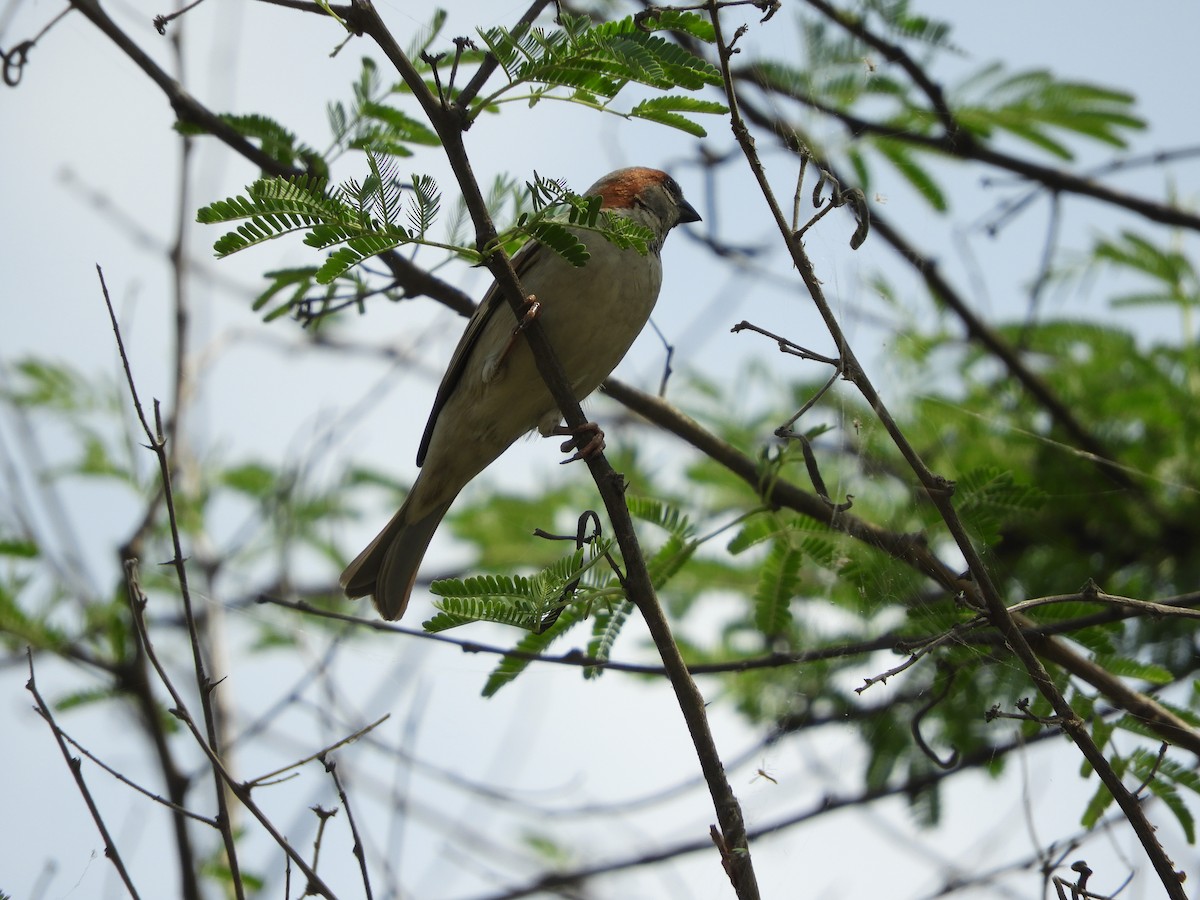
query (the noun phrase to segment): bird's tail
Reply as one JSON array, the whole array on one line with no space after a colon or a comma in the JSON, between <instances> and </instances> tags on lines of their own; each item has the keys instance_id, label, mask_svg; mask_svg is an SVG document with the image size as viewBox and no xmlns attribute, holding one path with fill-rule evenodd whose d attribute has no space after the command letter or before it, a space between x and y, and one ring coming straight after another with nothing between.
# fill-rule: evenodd
<instances>
[{"instance_id":1,"label":"bird's tail","mask_svg":"<svg viewBox=\"0 0 1200 900\"><path fill-rule=\"evenodd\" d=\"M420 565L434 533L450 506L448 502L434 509L419 520L409 521L410 504L406 502L377 536L342 573L339 582L348 597L355 598L370 594L380 615L387 620L398 620L407 608Z\"/></svg>"}]
</instances>

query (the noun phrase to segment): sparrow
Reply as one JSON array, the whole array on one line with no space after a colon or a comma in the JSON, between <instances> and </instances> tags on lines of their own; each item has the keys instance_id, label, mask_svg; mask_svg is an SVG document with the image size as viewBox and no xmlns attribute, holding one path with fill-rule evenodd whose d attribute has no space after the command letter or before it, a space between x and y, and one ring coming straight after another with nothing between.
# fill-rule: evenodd
<instances>
[{"instance_id":1,"label":"sparrow","mask_svg":"<svg viewBox=\"0 0 1200 900\"><path fill-rule=\"evenodd\" d=\"M518 438L535 428L544 436L572 433L560 426L561 414L536 367L534 357L501 291L494 282L468 323L441 382L416 457L421 471L400 509L377 536L344 570L339 583L350 599L370 595L383 619L398 620L407 608L422 559L439 524L462 489ZM575 231L591 255L584 267L576 268L551 249L530 241L513 258L514 269L555 351L579 401L592 393L620 362L648 320L658 296L662 277L660 248L672 227L701 220L672 177L653 168L631 167L609 173L590 187L585 195L602 197L601 209L629 218L655 235L645 257L632 248L621 249L594 232ZM586 447L580 434L563 445L564 451L577 447L576 459L603 448L602 433L590 422L594 437Z\"/></svg>"}]
</instances>

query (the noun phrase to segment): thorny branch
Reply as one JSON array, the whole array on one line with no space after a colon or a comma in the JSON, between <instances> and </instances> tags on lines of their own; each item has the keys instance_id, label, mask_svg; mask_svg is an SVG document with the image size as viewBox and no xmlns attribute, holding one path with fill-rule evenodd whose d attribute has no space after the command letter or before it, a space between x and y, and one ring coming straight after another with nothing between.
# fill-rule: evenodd
<instances>
[{"instance_id":1,"label":"thorny branch","mask_svg":"<svg viewBox=\"0 0 1200 900\"><path fill-rule=\"evenodd\" d=\"M152 451L157 458L174 552L170 565L175 569L192 648L193 662L205 730L201 731L174 682L160 661L148 635L144 615L147 600L140 587L136 559L125 560L129 602L141 647L174 703L172 713L184 723L207 758L213 773L218 813L217 819L225 846L226 862L231 871L231 884L237 897L244 897L244 885L238 869L235 838L232 829L226 786L236 796L309 878L310 886L324 896L332 898L333 894L251 799L247 788L237 783L224 765L217 740L211 694L220 684L209 679L196 627L172 488L161 418L156 401L156 428L152 429L140 400L116 316L102 272L97 266L102 291L133 404Z\"/></svg>"},{"instance_id":2,"label":"thorny branch","mask_svg":"<svg viewBox=\"0 0 1200 900\"><path fill-rule=\"evenodd\" d=\"M131 897L138 900L139 895L125 866L116 844L112 838L82 775L81 759L72 757L66 743L65 736L58 727L49 708L37 688L34 673L32 650L27 650L29 677L26 686L33 696L39 713L51 729L62 755L70 770L82 797L104 842L105 854L112 862Z\"/></svg>"},{"instance_id":3,"label":"thorny branch","mask_svg":"<svg viewBox=\"0 0 1200 900\"><path fill-rule=\"evenodd\" d=\"M1010 611L1017 612L1023 608L1045 602L1057 602L1057 598L1039 598L1036 600L1025 601L1026 607L1019 604L1015 607L1010 608ZM1149 604L1144 601L1133 601L1128 601L1130 606L1146 603L1141 609L1142 612L1154 613L1153 604ZM94 5L93 4L84 2L79 4L82 7ZM1118 599L1124 600L1125 598L1114 598L1114 602ZM1027 628L1024 633L1031 634ZM145 417L142 416L143 424L145 424ZM815 3L812 5L824 5ZM722 6L728 5L726 4L719 4ZM294 4L293 5L298 6L301 4ZM31 681L32 679L32 671L31 673ZM136 402L136 393L135 400Z\"/></svg>"},{"instance_id":4,"label":"thorny branch","mask_svg":"<svg viewBox=\"0 0 1200 900\"><path fill-rule=\"evenodd\" d=\"M708 723L704 698L691 678L657 597L624 499L623 481L600 452L586 461L602 497L625 562L627 595L638 607L663 660L690 733L713 800L722 835L733 861L728 873L740 900L755 900L759 892L746 837L741 808L729 784ZM434 99L420 75L377 14L370 0L356 0L355 7L362 13L356 24L376 41L414 95L439 136L476 228L476 245L482 249L496 246L497 234L466 153L460 119ZM570 427L581 427L586 421L554 351L537 319L524 331L541 375ZM486 262L519 322L527 298L508 258L501 250L488 255Z\"/></svg>"},{"instance_id":5,"label":"thorny branch","mask_svg":"<svg viewBox=\"0 0 1200 900\"><path fill-rule=\"evenodd\" d=\"M733 132L758 183L764 199L810 295L834 341L845 368L846 376L859 390L918 479L966 561L973 580L990 617L1039 690L1052 706L1066 731L1116 799L1139 838L1161 882L1173 900L1185 898L1178 872L1165 852L1136 798L1126 789L1082 721L1059 690L1004 603L991 576L952 503L953 483L930 471L893 418L852 351L826 298L802 244L791 231L770 185L751 136L739 112L739 98L730 68L731 49L723 35L720 12L716 0L710 0L709 7Z\"/></svg>"}]
</instances>

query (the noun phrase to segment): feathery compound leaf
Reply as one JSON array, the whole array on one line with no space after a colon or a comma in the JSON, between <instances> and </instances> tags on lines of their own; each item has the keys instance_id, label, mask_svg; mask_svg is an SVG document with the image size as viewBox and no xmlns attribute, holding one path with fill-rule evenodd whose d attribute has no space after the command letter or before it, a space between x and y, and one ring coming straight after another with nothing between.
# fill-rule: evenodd
<instances>
[{"instance_id":1,"label":"feathery compound leaf","mask_svg":"<svg viewBox=\"0 0 1200 900\"><path fill-rule=\"evenodd\" d=\"M317 271L316 267L301 267L288 269L269 271L264 275L271 280L271 284L253 301L252 310L258 311L268 304L277 294L290 288L293 292L290 299L281 307L285 313L297 302L303 298L313 283ZM268 319L276 317L279 312L279 308L267 314Z\"/></svg>"},{"instance_id":2,"label":"feathery compound leaf","mask_svg":"<svg viewBox=\"0 0 1200 900\"><path fill-rule=\"evenodd\" d=\"M252 140L257 140L262 151L286 167L302 167L313 173L328 177L328 165L319 152L313 148L297 140L293 133L275 120L259 114L236 115L232 114L220 114L219 118L241 135ZM175 128L179 133L188 135L207 134L208 130L194 122L176 121Z\"/></svg>"},{"instance_id":3,"label":"feathery compound leaf","mask_svg":"<svg viewBox=\"0 0 1200 900\"><path fill-rule=\"evenodd\" d=\"M688 540L677 534L672 534L657 551L646 560L647 569L656 588L662 588L688 561L694 554L699 545L695 540Z\"/></svg>"},{"instance_id":4,"label":"feathery compound leaf","mask_svg":"<svg viewBox=\"0 0 1200 900\"><path fill-rule=\"evenodd\" d=\"M234 231L226 234L215 242L214 249L222 257L281 235L311 227L323 221L343 221L356 219L356 212L325 192L325 179L296 176L291 178L261 179L247 188L248 197L237 197L215 202L198 210L196 221L202 224L247 220Z\"/></svg>"},{"instance_id":5,"label":"feathery compound leaf","mask_svg":"<svg viewBox=\"0 0 1200 900\"><path fill-rule=\"evenodd\" d=\"M594 612L593 636L588 646L588 655L597 660L606 661L610 659L611 649L622 628L636 607L629 599L623 599L609 606L604 606ZM603 666L590 666L584 669L584 678L596 678L603 674Z\"/></svg>"},{"instance_id":6,"label":"feathery compound leaf","mask_svg":"<svg viewBox=\"0 0 1200 900\"><path fill-rule=\"evenodd\" d=\"M543 632L527 634L519 641L514 649L524 654L542 655L551 644L582 620L585 613L583 609L577 606L568 606L562 612L557 620ZM482 691L484 697L494 696L500 689L512 681L529 666L530 660L506 655L491 673Z\"/></svg>"},{"instance_id":7,"label":"feathery compound leaf","mask_svg":"<svg viewBox=\"0 0 1200 900\"><path fill-rule=\"evenodd\" d=\"M472 598L462 598L445 601L445 608L423 623L423 627L426 632L435 633L480 621L486 621L526 628L529 618L527 614L502 601Z\"/></svg>"},{"instance_id":8,"label":"feathery compound leaf","mask_svg":"<svg viewBox=\"0 0 1200 900\"><path fill-rule=\"evenodd\" d=\"M1132 774L1143 781L1151 792L1165 803L1176 817L1185 833L1189 844L1195 844L1195 824L1193 816L1176 786L1182 786L1195 793L1199 786L1196 773L1167 758L1163 758L1142 748L1138 748L1133 752L1130 766Z\"/></svg>"},{"instance_id":9,"label":"feathery compound leaf","mask_svg":"<svg viewBox=\"0 0 1200 900\"><path fill-rule=\"evenodd\" d=\"M540 622L541 597L538 588L531 580L522 577L492 576L477 576L465 579L446 579L432 582L430 592L442 598L434 602L440 613L422 625L428 631L440 631L477 621L489 621L531 630Z\"/></svg>"},{"instance_id":10,"label":"feathery compound leaf","mask_svg":"<svg viewBox=\"0 0 1200 900\"><path fill-rule=\"evenodd\" d=\"M247 188L248 197L238 197L216 202L198 211L196 220L204 224L244 220L236 229L217 240L214 247L220 257L289 232L308 230L303 243L318 250L339 246L313 274L315 282L326 286L365 260L413 241L423 241L440 208L440 194L431 176L413 175L414 206L407 211L412 230L396 223L403 209L403 187L390 157L366 153L371 172L361 183L352 180L335 189L327 190L325 180L306 177L261 179ZM287 284L282 282L258 299L259 307Z\"/></svg>"},{"instance_id":11,"label":"feathery compound leaf","mask_svg":"<svg viewBox=\"0 0 1200 900\"><path fill-rule=\"evenodd\" d=\"M650 229L637 223L625 216L604 212L601 217L599 232L609 242L622 249L634 249L640 255L644 256L649 253L654 234Z\"/></svg>"},{"instance_id":12,"label":"feathery compound leaf","mask_svg":"<svg viewBox=\"0 0 1200 900\"><path fill-rule=\"evenodd\" d=\"M1045 496L1042 491L1030 485L1017 483L1012 472L989 466L985 466L965 473L958 478L956 494L960 501L959 510L963 518L989 543L999 540L1001 527L1016 515L1035 509L1044 503Z\"/></svg>"},{"instance_id":13,"label":"feathery compound leaf","mask_svg":"<svg viewBox=\"0 0 1200 900\"><path fill-rule=\"evenodd\" d=\"M784 539L773 543L767 558L763 564L755 591L755 625L767 638L780 634L786 630L791 623L790 602L796 594L799 580L798 576L803 555L799 550L794 548Z\"/></svg>"},{"instance_id":14,"label":"feathery compound leaf","mask_svg":"<svg viewBox=\"0 0 1200 900\"><path fill-rule=\"evenodd\" d=\"M395 142L413 143L428 146L437 146L440 142L435 132L423 123L410 117L399 109L374 101L367 101L362 104L361 112L363 116L387 127L373 134L384 136ZM370 142L364 135L352 142L351 147L370 148ZM412 152L406 148L402 155L409 156Z\"/></svg>"},{"instance_id":15,"label":"feathery compound leaf","mask_svg":"<svg viewBox=\"0 0 1200 900\"><path fill-rule=\"evenodd\" d=\"M928 172L915 161L914 154L901 142L885 138L875 138L872 143L878 150L935 210L942 212L948 210L948 200L938 184Z\"/></svg>"},{"instance_id":16,"label":"feathery compound leaf","mask_svg":"<svg viewBox=\"0 0 1200 900\"><path fill-rule=\"evenodd\" d=\"M1144 129L1146 122L1133 114L1135 99L1133 95L1087 83L1057 80L1048 70L1034 70L1008 75L999 64L991 64L969 78L955 90L955 116L961 124L980 136L989 136L994 129L1006 131L1062 159L1072 159L1074 155L1057 137L1050 134L1052 130L1087 137L1108 145L1122 148L1127 146L1124 132Z\"/></svg>"},{"instance_id":17,"label":"feathery compound leaf","mask_svg":"<svg viewBox=\"0 0 1200 900\"><path fill-rule=\"evenodd\" d=\"M627 506L632 516L655 525L672 534L682 538L690 537L695 530L686 517L678 508L656 499L640 496L628 496Z\"/></svg>"},{"instance_id":18,"label":"feathery compound leaf","mask_svg":"<svg viewBox=\"0 0 1200 900\"><path fill-rule=\"evenodd\" d=\"M1103 655L1099 655L1093 660L1115 676L1140 679L1155 685L1167 685L1174 682L1175 676L1167 669L1159 665L1127 658Z\"/></svg>"},{"instance_id":19,"label":"feathery compound leaf","mask_svg":"<svg viewBox=\"0 0 1200 900\"><path fill-rule=\"evenodd\" d=\"M436 9L429 23L416 31L412 40L406 48L406 56L411 60L417 60L421 58L422 54L430 48L441 32L448 18L448 12L443 9Z\"/></svg>"},{"instance_id":20,"label":"feathery compound leaf","mask_svg":"<svg viewBox=\"0 0 1200 900\"><path fill-rule=\"evenodd\" d=\"M434 582L429 590L441 598L434 604L452 618L436 620L439 628L451 627L471 621L490 621L514 626L533 631L541 631L547 615L561 609L567 586L581 578L587 571L604 558L600 554L584 563L584 549L577 549L569 555L557 560L531 577L479 576L463 579L445 579Z\"/></svg>"},{"instance_id":21,"label":"feathery compound leaf","mask_svg":"<svg viewBox=\"0 0 1200 900\"><path fill-rule=\"evenodd\" d=\"M358 193L359 209L365 221L369 216L377 217L389 226L395 224L402 201L402 192L394 161L389 157L381 157L374 153L368 151L366 155L371 171L371 177L365 180L363 189Z\"/></svg>"},{"instance_id":22,"label":"feathery compound leaf","mask_svg":"<svg viewBox=\"0 0 1200 900\"><path fill-rule=\"evenodd\" d=\"M728 108L720 103L675 95L649 99L639 103L630 111L630 115L664 124L687 132L699 137L703 137L708 134L702 126L679 114L679 111L718 114L724 114Z\"/></svg>"},{"instance_id":23,"label":"feathery compound leaf","mask_svg":"<svg viewBox=\"0 0 1200 900\"><path fill-rule=\"evenodd\" d=\"M531 226L530 233L541 243L559 255L574 267L584 267L590 257L586 247L578 237L562 224L551 221L540 221Z\"/></svg>"},{"instance_id":24,"label":"feathery compound leaf","mask_svg":"<svg viewBox=\"0 0 1200 900\"><path fill-rule=\"evenodd\" d=\"M605 40L619 39L623 47L635 45L655 59L656 64L649 74L655 74L660 70L668 83L658 84L638 78L636 72L629 73L632 80L658 87L683 87L690 90L697 90L707 85L716 86L721 84L720 70L706 60L692 54L679 45L671 43L638 27L633 16L614 22L602 23L594 28L591 34L580 41L580 45L586 45L589 38L598 47L613 46ZM629 53L631 60L636 58L628 48L622 51L612 51L619 60Z\"/></svg>"},{"instance_id":25,"label":"feathery compound leaf","mask_svg":"<svg viewBox=\"0 0 1200 900\"><path fill-rule=\"evenodd\" d=\"M1200 304L1200 274L1192 264L1187 255L1172 247L1159 246L1133 231L1124 230L1118 240L1103 239L1097 242L1092 251L1094 259L1124 269L1134 271L1156 282L1161 288L1123 294L1109 301L1113 307L1158 305L1175 306L1186 310Z\"/></svg>"},{"instance_id":26,"label":"feathery compound leaf","mask_svg":"<svg viewBox=\"0 0 1200 900\"><path fill-rule=\"evenodd\" d=\"M345 246L331 253L316 274L316 281L320 284L329 284L355 266L379 254L393 249L409 240L410 236L402 229L397 228L385 233L368 234L350 239Z\"/></svg>"},{"instance_id":27,"label":"feathery compound leaf","mask_svg":"<svg viewBox=\"0 0 1200 900\"><path fill-rule=\"evenodd\" d=\"M533 182L525 182L535 211L540 211L567 202L575 196L564 180L543 176L535 172Z\"/></svg>"},{"instance_id":28,"label":"feathery compound leaf","mask_svg":"<svg viewBox=\"0 0 1200 900\"><path fill-rule=\"evenodd\" d=\"M777 514L768 513L753 517L743 523L741 527L727 545L728 552L732 555L738 555L755 546L778 536L786 531L786 527L782 524Z\"/></svg>"},{"instance_id":29,"label":"feathery compound leaf","mask_svg":"<svg viewBox=\"0 0 1200 900\"><path fill-rule=\"evenodd\" d=\"M909 0L867 0L866 8L880 18L889 32L900 37L921 42L936 47L957 49L946 40L951 29L948 23L909 12Z\"/></svg>"},{"instance_id":30,"label":"feathery compound leaf","mask_svg":"<svg viewBox=\"0 0 1200 900\"><path fill-rule=\"evenodd\" d=\"M672 31L686 34L708 43L715 42L715 30L709 19L694 12L668 9L655 10L653 15L643 17L640 22L642 28L654 31Z\"/></svg>"},{"instance_id":31,"label":"feathery compound leaf","mask_svg":"<svg viewBox=\"0 0 1200 900\"><path fill-rule=\"evenodd\" d=\"M431 176L413 174L412 185L415 203L408 211L408 219L412 230L419 238L423 239L432 225L440 209L441 195L436 183Z\"/></svg>"},{"instance_id":32,"label":"feathery compound leaf","mask_svg":"<svg viewBox=\"0 0 1200 900\"><path fill-rule=\"evenodd\" d=\"M536 84L574 89L572 97L611 100L630 82L665 90L681 87L691 91L721 83L720 72L712 64L638 26L633 17L591 27L588 18L563 16L561 30L525 29L510 31L499 27L478 32L504 70L511 84L491 96L476 102L472 116L517 84ZM647 117L678 127L684 127L662 109ZM698 18L679 17L680 27L702 31ZM684 129L695 133L696 125Z\"/></svg>"}]
</instances>

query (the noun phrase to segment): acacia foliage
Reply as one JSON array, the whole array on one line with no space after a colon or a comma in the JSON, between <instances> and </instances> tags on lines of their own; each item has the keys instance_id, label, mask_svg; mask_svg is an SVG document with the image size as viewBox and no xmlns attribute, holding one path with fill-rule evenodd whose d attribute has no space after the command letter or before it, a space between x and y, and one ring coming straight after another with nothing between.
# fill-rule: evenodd
<instances>
[{"instance_id":1,"label":"acacia foliage","mask_svg":"<svg viewBox=\"0 0 1200 900\"><path fill-rule=\"evenodd\" d=\"M1022 710L1028 739L1044 733L1049 708L1033 689L982 616L904 551L918 544L949 567L955 559L939 518L866 403L799 366L749 367L735 387L684 371L667 396L736 457L711 450L686 458L683 481L648 469L637 451L617 449L656 588L683 629L688 663L720 672L724 700L775 741L829 721L849 720L864 751L866 791L915 783L907 795L920 822L936 825L948 780L925 777L952 754L1002 772L1010 746L984 716L990 710ZM1111 322L1033 316L981 326L965 317L911 233L905 267L879 273L873 285L886 312L900 322L908 306L936 312L913 317L892 343L904 366L899 424L932 468L954 482L955 503L1008 603L1061 594L1059 601L1024 609L1030 628L1068 637L1088 659L1197 726L1193 620L1146 614L1112 596L1194 607L1198 580L1197 359L1192 320L1200 292L1192 251L1196 224L1178 202L1149 198L1133 224L1066 251L1052 244L1039 279L1053 286L1101 273L1119 287L1096 302L1177 312L1181 326L1175 339L1147 339ZM951 214L946 157L1027 178L1030 192L1081 190L1058 169L1095 147L1125 149L1144 126L1133 97L1120 89L987 63L955 85L932 82L940 54L956 52L948 26L917 15L907 4L875 2L828 17L817 4L796 23L804 51L799 59L735 58L730 73L760 134L821 183L870 198L886 172L896 171L935 214ZM416 243L474 263L489 249L470 245L460 211L442 209L454 189L398 166L438 142L402 85L387 83L380 62L366 57L347 101L329 101L329 149L319 152L266 113L221 118L288 173L267 172L240 197L206 202L201 223L242 223L214 241L218 255L251 249L292 231L304 231L313 264L269 271L255 305L269 322L293 316L315 331L406 294L403 283L372 270L370 261ZM449 526L473 556L468 573L433 585L440 611L426 623L431 633L495 622L520 631L482 690L491 695L523 675L533 655L570 640L588 656L587 677L602 675L619 635L637 622L620 589L622 562L604 539L582 550L529 539L530 526L571 520L595 501L581 482L520 498L493 494L456 507ZM445 50L466 73L494 54L502 73L463 109L468 118L504 113L506 103L566 103L656 122L701 138L724 111L712 29L694 11L597 23L581 17L531 30L486 28L473 49L447 41L436 18L409 51ZM397 472L350 470L339 483L319 486L279 461L212 458L202 464L194 491L179 497L179 529L187 540L203 537L221 500L236 497L254 509L254 538L229 556L245 572L300 552L323 561L331 577L307 600L323 609L342 610L332 579L348 550L329 525L348 522L375 496L401 493ZM108 591L74 617L65 583L43 577L51 554L39 534L12 520L0 545L10 564L0 585L0 634L10 655L26 646L91 664L92 680L57 698L59 709L127 700L131 688L119 677L139 656L124 596ZM29 357L12 365L3 398L8 412L66 428L74 462L48 475L111 482L153 509L159 488L121 427L122 391L61 360ZM1161 735L1098 687L1055 667L1051 674L1121 774L1159 798L1193 841L1196 780L1184 751L1157 752ZM534 237L583 265L565 223L638 242L562 182L521 172L498 178L488 196L507 251ZM926 655L903 674L899 699L875 705L860 680L887 668L878 652L895 647ZM258 646L296 644L295 619L283 613L259 627ZM902 217L876 204L876 242L904 229ZM452 101L461 86L436 79L450 60L421 62L430 83ZM810 444L775 436L779 426L816 396L820 401L793 426ZM138 539L161 549L169 534L159 509ZM272 565L263 592L292 596L285 567ZM1102 786L1079 819L1095 825L1112 800ZM775 492L782 484L803 493L814 504L791 507ZM170 579L147 572L149 588L169 593ZM844 137L812 126L814 119L846 126ZM819 185L809 206L829 211ZM350 174L331 188L335 165ZM652 94L629 101L632 85Z\"/></svg>"}]
</instances>

